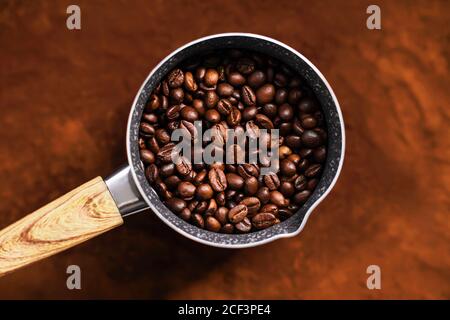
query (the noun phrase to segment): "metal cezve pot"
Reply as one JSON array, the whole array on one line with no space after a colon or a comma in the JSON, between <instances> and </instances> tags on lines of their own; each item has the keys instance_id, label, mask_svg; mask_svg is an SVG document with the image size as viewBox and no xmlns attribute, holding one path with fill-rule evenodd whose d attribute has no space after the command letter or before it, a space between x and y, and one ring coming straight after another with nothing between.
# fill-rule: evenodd
<instances>
[{"instance_id":1,"label":"metal cezve pot","mask_svg":"<svg viewBox=\"0 0 450 320\"><path fill-rule=\"evenodd\" d=\"M345 143L344 124L339 104L330 86L324 77L314 65L297 51L278 41L264 36L244 33L228 33L209 36L191 42L174 51L157 65L150 73L137 94L132 106L128 122L126 141L128 164L106 179L99 177L92 180L0 231L0 276L26 265L66 249L122 224L124 217L149 208L164 222L179 233L191 239L207 245L225 248L242 248L256 246L281 238L297 235L303 228L311 212L325 197L335 184L343 163ZM322 176L315 190L305 204L289 219L267 229L249 234L222 234L200 229L179 218L164 205L146 179L143 165L140 159L138 143L140 119L145 105L153 89L167 73L185 59L209 50L227 48L238 48L258 51L283 61L301 76L313 90L323 109L328 133L328 154Z\"/></svg>"}]
</instances>

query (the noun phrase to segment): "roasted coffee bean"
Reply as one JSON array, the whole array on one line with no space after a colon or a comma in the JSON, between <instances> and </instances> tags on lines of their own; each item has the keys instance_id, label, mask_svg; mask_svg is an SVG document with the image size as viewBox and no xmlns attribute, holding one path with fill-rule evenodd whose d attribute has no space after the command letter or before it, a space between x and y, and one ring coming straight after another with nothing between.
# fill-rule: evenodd
<instances>
[{"instance_id":1,"label":"roasted coffee bean","mask_svg":"<svg viewBox=\"0 0 450 320\"><path fill-rule=\"evenodd\" d=\"M268 129L274 129L274 126L271 120L266 116L262 114L257 114L255 118L257 123L263 128Z\"/></svg>"},{"instance_id":2,"label":"roasted coffee bean","mask_svg":"<svg viewBox=\"0 0 450 320\"><path fill-rule=\"evenodd\" d=\"M266 84L262 86L256 91L256 95L257 101L259 104L265 104L270 103L273 99L275 95L275 87L271 84Z\"/></svg>"},{"instance_id":3,"label":"roasted coffee bean","mask_svg":"<svg viewBox=\"0 0 450 320\"><path fill-rule=\"evenodd\" d=\"M179 213L179 217L184 220L187 221L189 221L191 219L192 215L191 210L187 209L189 208L185 208Z\"/></svg>"},{"instance_id":4,"label":"roasted coffee bean","mask_svg":"<svg viewBox=\"0 0 450 320\"><path fill-rule=\"evenodd\" d=\"M194 99L192 103L192 105L197 112L198 112L199 116L203 116L205 115L206 109L203 100L198 99Z\"/></svg>"},{"instance_id":5,"label":"roasted coffee bean","mask_svg":"<svg viewBox=\"0 0 450 320\"><path fill-rule=\"evenodd\" d=\"M286 198L290 198L295 192L295 188L293 183L286 181L282 181L284 182L281 182L279 190Z\"/></svg>"},{"instance_id":6,"label":"roasted coffee bean","mask_svg":"<svg viewBox=\"0 0 450 320\"><path fill-rule=\"evenodd\" d=\"M189 182L184 181L180 183L179 183L177 188L177 192L180 197L184 199L192 199L195 193L196 189L196 188L193 184Z\"/></svg>"},{"instance_id":7,"label":"roasted coffee bean","mask_svg":"<svg viewBox=\"0 0 450 320\"><path fill-rule=\"evenodd\" d=\"M314 148L320 146L322 140L320 134L313 130L305 130L302 135L301 137L301 141L304 146L308 148Z\"/></svg>"},{"instance_id":8,"label":"roasted coffee bean","mask_svg":"<svg viewBox=\"0 0 450 320\"><path fill-rule=\"evenodd\" d=\"M257 192L256 196L259 198L262 204L266 204L270 199L270 189L267 187L261 187Z\"/></svg>"},{"instance_id":9,"label":"roasted coffee bean","mask_svg":"<svg viewBox=\"0 0 450 320\"><path fill-rule=\"evenodd\" d=\"M233 108L233 106L228 99L221 99L217 104L217 111L221 114L226 116L230 114Z\"/></svg>"},{"instance_id":10,"label":"roasted coffee bean","mask_svg":"<svg viewBox=\"0 0 450 320\"><path fill-rule=\"evenodd\" d=\"M269 213L258 213L252 218L252 222L253 226L257 229L265 229L276 224L277 219L276 218L273 214Z\"/></svg>"},{"instance_id":11,"label":"roasted coffee bean","mask_svg":"<svg viewBox=\"0 0 450 320\"><path fill-rule=\"evenodd\" d=\"M292 129L292 123L290 122L284 122L279 125L279 133L281 136L285 136L291 133Z\"/></svg>"},{"instance_id":12,"label":"roasted coffee bean","mask_svg":"<svg viewBox=\"0 0 450 320\"><path fill-rule=\"evenodd\" d=\"M194 225L195 225L199 228L203 229L205 225L204 220L201 214L197 213L192 216L192 217Z\"/></svg>"},{"instance_id":13,"label":"roasted coffee bean","mask_svg":"<svg viewBox=\"0 0 450 320\"><path fill-rule=\"evenodd\" d=\"M206 229L213 232L219 232L221 228L221 224L220 223L215 217L209 216L206 219Z\"/></svg>"},{"instance_id":14,"label":"roasted coffee bean","mask_svg":"<svg viewBox=\"0 0 450 320\"><path fill-rule=\"evenodd\" d=\"M261 204L260 200L256 197L249 197L242 199L239 204L241 205L245 205L247 208L247 215L251 217L252 216L257 213L261 206Z\"/></svg>"},{"instance_id":15,"label":"roasted coffee bean","mask_svg":"<svg viewBox=\"0 0 450 320\"><path fill-rule=\"evenodd\" d=\"M207 210L206 208L205 215L214 215L218 208L217 202L216 202L214 198L213 198L209 200Z\"/></svg>"},{"instance_id":16,"label":"roasted coffee bean","mask_svg":"<svg viewBox=\"0 0 450 320\"><path fill-rule=\"evenodd\" d=\"M181 88L176 88L171 90L170 91L170 98L173 103L178 104L182 102L184 98L184 90Z\"/></svg>"},{"instance_id":17,"label":"roasted coffee bean","mask_svg":"<svg viewBox=\"0 0 450 320\"><path fill-rule=\"evenodd\" d=\"M159 144L164 145L170 142L170 136L166 129L157 129L155 133L155 137Z\"/></svg>"},{"instance_id":18,"label":"roasted coffee bean","mask_svg":"<svg viewBox=\"0 0 450 320\"><path fill-rule=\"evenodd\" d=\"M180 115L180 105L175 105L173 106L172 106L167 110L166 115L167 119L172 120L178 119Z\"/></svg>"},{"instance_id":19,"label":"roasted coffee bean","mask_svg":"<svg viewBox=\"0 0 450 320\"><path fill-rule=\"evenodd\" d=\"M226 176L227 184L230 189L235 190L240 190L244 185L244 179L240 176L234 173L227 173Z\"/></svg>"},{"instance_id":20,"label":"roasted coffee bean","mask_svg":"<svg viewBox=\"0 0 450 320\"><path fill-rule=\"evenodd\" d=\"M175 174L176 172L176 167L174 163L171 162L160 166L159 169L160 175L163 177L167 177Z\"/></svg>"},{"instance_id":21,"label":"roasted coffee bean","mask_svg":"<svg viewBox=\"0 0 450 320\"><path fill-rule=\"evenodd\" d=\"M296 105L300 100L303 94L303 92L298 88L294 88L290 90L288 96L288 103L292 105Z\"/></svg>"},{"instance_id":22,"label":"roasted coffee bean","mask_svg":"<svg viewBox=\"0 0 450 320\"><path fill-rule=\"evenodd\" d=\"M176 169L180 175L185 176L189 175L191 173L192 169L192 165L189 160L185 157L179 157L181 158L177 159L176 165Z\"/></svg>"},{"instance_id":23,"label":"roasted coffee bean","mask_svg":"<svg viewBox=\"0 0 450 320\"><path fill-rule=\"evenodd\" d=\"M211 123L218 123L221 121L221 117L219 112L215 109L210 109L206 111L205 115L205 119Z\"/></svg>"},{"instance_id":24,"label":"roasted coffee bean","mask_svg":"<svg viewBox=\"0 0 450 320\"><path fill-rule=\"evenodd\" d=\"M206 68L202 67L200 67L196 69L195 75L195 79L198 81L203 81L204 78L206 73Z\"/></svg>"},{"instance_id":25,"label":"roasted coffee bean","mask_svg":"<svg viewBox=\"0 0 450 320\"><path fill-rule=\"evenodd\" d=\"M308 182L305 176L303 175L299 175L295 181L294 184L295 189L298 191L302 191L306 189L307 183Z\"/></svg>"},{"instance_id":26,"label":"roasted coffee bean","mask_svg":"<svg viewBox=\"0 0 450 320\"><path fill-rule=\"evenodd\" d=\"M290 121L293 118L294 114L294 110L292 106L288 104L285 103L278 108L278 114L281 119L286 121Z\"/></svg>"},{"instance_id":27,"label":"roasted coffee bean","mask_svg":"<svg viewBox=\"0 0 450 320\"><path fill-rule=\"evenodd\" d=\"M239 59L236 65L236 69L242 74L247 75L253 72L255 68L255 64L253 60L248 58L244 58L246 57Z\"/></svg>"},{"instance_id":28,"label":"roasted coffee bean","mask_svg":"<svg viewBox=\"0 0 450 320\"><path fill-rule=\"evenodd\" d=\"M217 87L217 93L222 97L228 97L232 95L234 90L234 87L228 83L220 83Z\"/></svg>"},{"instance_id":29,"label":"roasted coffee bean","mask_svg":"<svg viewBox=\"0 0 450 320\"><path fill-rule=\"evenodd\" d=\"M309 114L314 112L317 108L316 104L314 100L310 98L305 98L301 100L298 106L299 112Z\"/></svg>"},{"instance_id":30,"label":"roasted coffee bean","mask_svg":"<svg viewBox=\"0 0 450 320\"><path fill-rule=\"evenodd\" d=\"M249 138L253 139L257 139L260 135L260 130L258 126L251 120L246 123L246 131Z\"/></svg>"},{"instance_id":31,"label":"roasted coffee bean","mask_svg":"<svg viewBox=\"0 0 450 320\"><path fill-rule=\"evenodd\" d=\"M238 205L230 209L228 213L228 220L233 223L237 223L241 221L246 217L248 213L248 209L246 205L242 204L238 204Z\"/></svg>"},{"instance_id":32,"label":"roasted coffee bean","mask_svg":"<svg viewBox=\"0 0 450 320\"><path fill-rule=\"evenodd\" d=\"M196 109L192 107L187 106L183 108L182 108L180 112L181 118L187 121L192 122L198 120L199 116L199 115Z\"/></svg>"},{"instance_id":33,"label":"roasted coffee bean","mask_svg":"<svg viewBox=\"0 0 450 320\"><path fill-rule=\"evenodd\" d=\"M246 233L250 232L252 226L250 221L249 218L245 217L243 220L236 224L234 226L237 231L237 232L242 233Z\"/></svg>"},{"instance_id":34,"label":"roasted coffee bean","mask_svg":"<svg viewBox=\"0 0 450 320\"><path fill-rule=\"evenodd\" d=\"M327 154L326 153L326 148L323 146L316 148L313 152L313 156L315 161L321 163L325 162Z\"/></svg>"},{"instance_id":35,"label":"roasted coffee bean","mask_svg":"<svg viewBox=\"0 0 450 320\"><path fill-rule=\"evenodd\" d=\"M298 165L301 159L300 155L296 154L291 154L286 158L293 162L296 166Z\"/></svg>"},{"instance_id":36,"label":"roasted coffee bean","mask_svg":"<svg viewBox=\"0 0 450 320\"><path fill-rule=\"evenodd\" d=\"M182 181L177 175L173 175L168 177L164 180L164 182L170 190L173 190L177 188L177 187Z\"/></svg>"},{"instance_id":37,"label":"roasted coffee bean","mask_svg":"<svg viewBox=\"0 0 450 320\"><path fill-rule=\"evenodd\" d=\"M269 204L265 204L260 210L260 212L266 213L270 213L274 215L274 216L278 216L278 213L279 209L277 205L271 203Z\"/></svg>"},{"instance_id":38,"label":"roasted coffee bean","mask_svg":"<svg viewBox=\"0 0 450 320\"><path fill-rule=\"evenodd\" d=\"M219 98L215 91L209 91L206 93L205 100L205 104L207 108L214 108L217 104L219 100Z\"/></svg>"},{"instance_id":39,"label":"roasted coffee bean","mask_svg":"<svg viewBox=\"0 0 450 320\"><path fill-rule=\"evenodd\" d=\"M190 72L186 72L184 76L184 85L187 90L194 92L198 89L198 86L196 82L195 81L193 74Z\"/></svg>"},{"instance_id":40,"label":"roasted coffee bean","mask_svg":"<svg viewBox=\"0 0 450 320\"><path fill-rule=\"evenodd\" d=\"M165 202L168 208L174 212L176 213L180 213L185 207L186 209L186 202L183 200L179 198L174 198L170 199Z\"/></svg>"},{"instance_id":41,"label":"roasted coffee bean","mask_svg":"<svg viewBox=\"0 0 450 320\"><path fill-rule=\"evenodd\" d=\"M161 105L161 100L157 94L152 94L149 99L149 101L146 106L145 111L147 112L151 112L157 110Z\"/></svg>"},{"instance_id":42,"label":"roasted coffee bean","mask_svg":"<svg viewBox=\"0 0 450 320\"><path fill-rule=\"evenodd\" d=\"M301 137L296 135L290 135L285 138L285 142L286 146L287 146L293 149L297 149L301 147L302 143Z\"/></svg>"},{"instance_id":43,"label":"roasted coffee bean","mask_svg":"<svg viewBox=\"0 0 450 320\"><path fill-rule=\"evenodd\" d=\"M262 112L268 117L275 117L277 115L278 109L276 105L272 104L265 104L262 109Z\"/></svg>"},{"instance_id":44,"label":"roasted coffee bean","mask_svg":"<svg viewBox=\"0 0 450 320\"><path fill-rule=\"evenodd\" d=\"M229 209L223 206L218 208L214 215L217 220L223 225L225 225L228 221L228 215Z\"/></svg>"},{"instance_id":45,"label":"roasted coffee bean","mask_svg":"<svg viewBox=\"0 0 450 320\"><path fill-rule=\"evenodd\" d=\"M208 200L212 198L214 193L213 189L212 188L209 184L203 183L204 184L200 184L197 188L196 193L197 198L201 200Z\"/></svg>"},{"instance_id":46,"label":"roasted coffee bean","mask_svg":"<svg viewBox=\"0 0 450 320\"><path fill-rule=\"evenodd\" d=\"M173 143L169 143L159 149L159 151L157 155L158 159L164 163L167 163L172 162L172 153L174 152L175 144Z\"/></svg>"},{"instance_id":47,"label":"roasted coffee bean","mask_svg":"<svg viewBox=\"0 0 450 320\"><path fill-rule=\"evenodd\" d=\"M294 197L294 202L298 204L303 204L309 197L311 193L307 190L303 190L305 191L298 192Z\"/></svg>"},{"instance_id":48,"label":"roasted coffee bean","mask_svg":"<svg viewBox=\"0 0 450 320\"><path fill-rule=\"evenodd\" d=\"M239 165L237 170L239 174L242 178L247 179L253 176L254 177L258 177L260 172L258 167L254 164L250 164L246 163L245 164Z\"/></svg>"},{"instance_id":49,"label":"roasted coffee bean","mask_svg":"<svg viewBox=\"0 0 450 320\"><path fill-rule=\"evenodd\" d=\"M234 226L232 224L228 223L224 225L223 225L220 231L221 233L230 234L234 232Z\"/></svg>"},{"instance_id":50,"label":"roasted coffee bean","mask_svg":"<svg viewBox=\"0 0 450 320\"><path fill-rule=\"evenodd\" d=\"M158 116L153 113L148 113L150 114L144 113L142 116L143 121L144 121L150 124L154 125L158 123Z\"/></svg>"},{"instance_id":51,"label":"roasted coffee bean","mask_svg":"<svg viewBox=\"0 0 450 320\"><path fill-rule=\"evenodd\" d=\"M286 199L281 192L275 190L270 192L270 202L280 207L283 207L287 206L287 202Z\"/></svg>"},{"instance_id":52,"label":"roasted coffee bean","mask_svg":"<svg viewBox=\"0 0 450 320\"><path fill-rule=\"evenodd\" d=\"M245 183L244 189L246 194L249 195L254 195L257 193L258 189L258 179L253 176L248 177L250 178L246 178Z\"/></svg>"},{"instance_id":53,"label":"roasted coffee bean","mask_svg":"<svg viewBox=\"0 0 450 320\"><path fill-rule=\"evenodd\" d=\"M304 173L306 177L311 178L317 176L321 170L322 166L319 164L315 164L310 166L305 170L305 173Z\"/></svg>"},{"instance_id":54,"label":"roasted coffee bean","mask_svg":"<svg viewBox=\"0 0 450 320\"><path fill-rule=\"evenodd\" d=\"M197 129L193 123L185 120L183 120L180 122L179 129L181 129L185 131L183 132L186 136L186 138L191 138L191 140L193 140L197 139L198 136Z\"/></svg>"},{"instance_id":55,"label":"roasted coffee bean","mask_svg":"<svg viewBox=\"0 0 450 320\"><path fill-rule=\"evenodd\" d=\"M275 94L274 101L277 105L281 105L284 104L287 100L288 95L288 91L284 88L280 88L278 89L277 89Z\"/></svg>"},{"instance_id":56,"label":"roasted coffee bean","mask_svg":"<svg viewBox=\"0 0 450 320\"><path fill-rule=\"evenodd\" d=\"M171 72L170 72L167 78L167 82L170 88L177 88L181 86L183 84L184 80L184 74L182 70L180 69L175 69Z\"/></svg>"},{"instance_id":57,"label":"roasted coffee bean","mask_svg":"<svg viewBox=\"0 0 450 320\"><path fill-rule=\"evenodd\" d=\"M231 72L227 77L229 82L232 86L239 87L245 84L246 82L246 81L245 77L241 74L237 72Z\"/></svg>"},{"instance_id":58,"label":"roasted coffee bean","mask_svg":"<svg viewBox=\"0 0 450 320\"><path fill-rule=\"evenodd\" d=\"M295 174L296 172L296 168L295 164L291 161L287 159L283 159L280 164L280 170L283 175L287 176L291 176Z\"/></svg>"},{"instance_id":59,"label":"roasted coffee bean","mask_svg":"<svg viewBox=\"0 0 450 320\"><path fill-rule=\"evenodd\" d=\"M280 185L280 181L278 176L276 174L272 173L265 175L263 179L266 186L272 191L278 189Z\"/></svg>"},{"instance_id":60,"label":"roasted coffee bean","mask_svg":"<svg viewBox=\"0 0 450 320\"><path fill-rule=\"evenodd\" d=\"M202 169L202 170L198 172L193 180L193 184L197 186L204 182L206 180L208 173L206 169Z\"/></svg>"},{"instance_id":61,"label":"roasted coffee bean","mask_svg":"<svg viewBox=\"0 0 450 320\"><path fill-rule=\"evenodd\" d=\"M292 216L293 214L293 212L287 208L280 208L278 212L278 213L280 219L285 220Z\"/></svg>"},{"instance_id":62,"label":"roasted coffee bean","mask_svg":"<svg viewBox=\"0 0 450 320\"><path fill-rule=\"evenodd\" d=\"M206 86L211 87L216 85L219 79L219 73L214 69L207 69L203 80Z\"/></svg>"},{"instance_id":63,"label":"roasted coffee bean","mask_svg":"<svg viewBox=\"0 0 450 320\"><path fill-rule=\"evenodd\" d=\"M221 192L216 195L216 202L217 202L219 206L225 206L226 202L225 192Z\"/></svg>"},{"instance_id":64,"label":"roasted coffee bean","mask_svg":"<svg viewBox=\"0 0 450 320\"><path fill-rule=\"evenodd\" d=\"M154 164L152 164L146 168L145 173L146 177L150 184L154 184L159 178L159 171L158 167Z\"/></svg>"},{"instance_id":65,"label":"roasted coffee bean","mask_svg":"<svg viewBox=\"0 0 450 320\"><path fill-rule=\"evenodd\" d=\"M314 178L315 179L310 179L307 184L307 190L312 191L315 189L319 181L318 179Z\"/></svg>"},{"instance_id":66,"label":"roasted coffee bean","mask_svg":"<svg viewBox=\"0 0 450 320\"><path fill-rule=\"evenodd\" d=\"M155 128L151 124L144 122L143 121L140 125L140 134L144 137L153 137L155 133Z\"/></svg>"},{"instance_id":67,"label":"roasted coffee bean","mask_svg":"<svg viewBox=\"0 0 450 320\"><path fill-rule=\"evenodd\" d=\"M312 155L313 151L312 149L306 148L302 148L299 152L299 156L302 158L306 158Z\"/></svg>"},{"instance_id":68,"label":"roasted coffee bean","mask_svg":"<svg viewBox=\"0 0 450 320\"><path fill-rule=\"evenodd\" d=\"M264 72L259 70L257 70L250 74L247 79L247 82L249 86L256 89L257 88L263 85L266 81L266 76Z\"/></svg>"},{"instance_id":69,"label":"roasted coffee bean","mask_svg":"<svg viewBox=\"0 0 450 320\"><path fill-rule=\"evenodd\" d=\"M253 119L254 118L258 112L258 110L256 106L251 106L244 108L244 109L242 113L242 118L244 121L248 121Z\"/></svg>"},{"instance_id":70,"label":"roasted coffee bean","mask_svg":"<svg viewBox=\"0 0 450 320\"><path fill-rule=\"evenodd\" d=\"M317 121L314 117L310 116L305 116L307 117L302 117L300 120L302 127L306 129L312 129L316 127L317 125Z\"/></svg>"},{"instance_id":71,"label":"roasted coffee bean","mask_svg":"<svg viewBox=\"0 0 450 320\"><path fill-rule=\"evenodd\" d=\"M279 87L283 87L287 85L287 81L288 81L286 76L282 73L279 73L279 72L274 75L274 84Z\"/></svg>"},{"instance_id":72,"label":"roasted coffee bean","mask_svg":"<svg viewBox=\"0 0 450 320\"><path fill-rule=\"evenodd\" d=\"M146 164L151 164L155 162L155 157L154 153L149 150L145 149L141 150L140 151L140 156L142 161Z\"/></svg>"},{"instance_id":73,"label":"roasted coffee bean","mask_svg":"<svg viewBox=\"0 0 450 320\"><path fill-rule=\"evenodd\" d=\"M227 124L233 127L237 126L240 123L241 119L241 112L235 107L233 107L227 117Z\"/></svg>"},{"instance_id":74,"label":"roasted coffee bean","mask_svg":"<svg viewBox=\"0 0 450 320\"><path fill-rule=\"evenodd\" d=\"M255 105L256 101L256 97L254 92L253 91L249 86L245 85L242 88L241 97L242 95L243 102L245 105L250 106Z\"/></svg>"},{"instance_id":75,"label":"roasted coffee bean","mask_svg":"<svg viewBox=\"0 0 450 320\"><path fill-rule=\"evenodd\" d=\"M217 168L213 168L209 171L208 175L209 181L212 187L216 192L220 192L224 191L227 187L227 179L223 170Z\"/></svg>"}]
</instances>

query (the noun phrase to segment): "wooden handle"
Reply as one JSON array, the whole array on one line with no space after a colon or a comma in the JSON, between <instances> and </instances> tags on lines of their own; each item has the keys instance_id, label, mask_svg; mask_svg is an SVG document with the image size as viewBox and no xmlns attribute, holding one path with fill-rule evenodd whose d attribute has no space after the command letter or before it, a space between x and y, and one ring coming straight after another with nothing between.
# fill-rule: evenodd
<instances>
[{"instance_id":1,"label":"wooden handle","mask_svg":"<svg viewBox=\"0 0 450 320\"><path fill-rule=\"evenodd\" d=\"M0 231L0 276L19 268L67 249L120 225L124 222L106 185L101 177L97 177L66 194Z\"/></svg>"}]
</instances>

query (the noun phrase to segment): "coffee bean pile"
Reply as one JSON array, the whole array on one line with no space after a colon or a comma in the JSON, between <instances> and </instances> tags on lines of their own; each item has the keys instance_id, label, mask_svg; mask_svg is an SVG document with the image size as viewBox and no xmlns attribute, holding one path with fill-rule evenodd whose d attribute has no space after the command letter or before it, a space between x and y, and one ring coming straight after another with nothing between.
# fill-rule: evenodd
<instances>
[{"instance_id":1,"label":"coffee bean pile","mask_svg":"<svg viewBox=\"0 0 450 320\"><path fill-rule=\"evenodd\" d=\"M184 220L213 232L232 233L246 233L270 227L292 216L309 197L318 183L327 153L326 147L327 135L323 114L313 93L291 69L273 58L249 51L231 50L211 53L186 62L170 72L162 82L154 89L145 108L140 125L140 157L145 166L145 173L148 180L168 208ZM180 128L186 130L194 137L197 133L193 121L202 121L203 130L210 128L216 129L219 137L224 136L228 127L257 137L260 129L279 129L279 172L266 175L260 174L261 167L270 165L260 159L258 163L230 164L216 163L210 164L193 164L184 157L175 164L170 157L175 145L170 138L173 130ZM238 160L242 151L236 143L234 151Z\"/></svg>"}]
</instances>

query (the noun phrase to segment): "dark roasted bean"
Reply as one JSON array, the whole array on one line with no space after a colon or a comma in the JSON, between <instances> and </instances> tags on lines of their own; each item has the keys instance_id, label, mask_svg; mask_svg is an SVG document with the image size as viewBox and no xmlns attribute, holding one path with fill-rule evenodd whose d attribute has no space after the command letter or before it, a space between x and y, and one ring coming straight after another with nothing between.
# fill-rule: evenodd
<instances>
[{"instance_id":1,"label":"dark roasted bean","mask_svg":"<svg viewBox=\"0 0 450 320\"><path fill-rule=\"evenodd\" d=\"M248 213L248 209L246 205L242 204L239 204L229 210L228 214L228 218L230 222L235 223L237 223L241 221L246 217Z\"/></svg>"},{"instance_id":2,"label":"dark roasted bean","mask_svg":"<svg viewBox=\"0 0 450 320\"><path fill-rule=\"evenodd\" d=\"M252 222L253 226L257 229L264 229L274 225L275 224L277 219L276 218L273 214L269 213L259 213L252 218Z\"/></svg>"},{"instance_id":3,"label":"dark roasted bean","mask_svg":"<svg viewBox=\"0 0 450 320\"><path fill-rule=\"evenodd\" d=\"M256 95L257 101L259 104L265 104L270 103L273 99L275 95L275 87L271 84L266 84L262 86L256 91Z\"/></svg>"},{"instance_id":4,"label":"dark roasted bean","mask_svg":"<svg viewBox=\"0 0 450 320\"><path fill-rule=\"evenodd\" d=\"M246 216L245 218L234 226L236 230L240 233L246 233L250 232L252 225L251 226L251 222Z\"/></svg>"},{"instance_id":5,"label":"dark roasted bean","mask_svg":"<svg viewBox=\"0 0 450 320\"><path fill-rule=\"evenodd\" d=\"M220 192L224 191L227 187L227 179L223 170L222 170L218 168L212 168L209 172L208 176L209 180L210 183L215 192Z\"/></svg>"},{"instance_id":6,"label":"dark roasted bean","mask_svg":"<svg viewBox=\"0 0 450 320\"><path fill-rule=\"evenodd\" d=\"M255 105L256 101L256 97L254 92L253 91L249 86L245 85L242 88L241 97L242 95L243 102L245 105L250 106Z\"/></svg>"},{"instance_id":7,"label":"dark roasted bean","mask_svg":"<svg viewBox=\"0 0 450 320\"><path fill-rule=\"evenodd\" d=\"M270 189L267 187L261 187L258 191L256 195L256 196L260 199L261 203L266 204L270 199Z\"/></svg>"}]
</instances>

